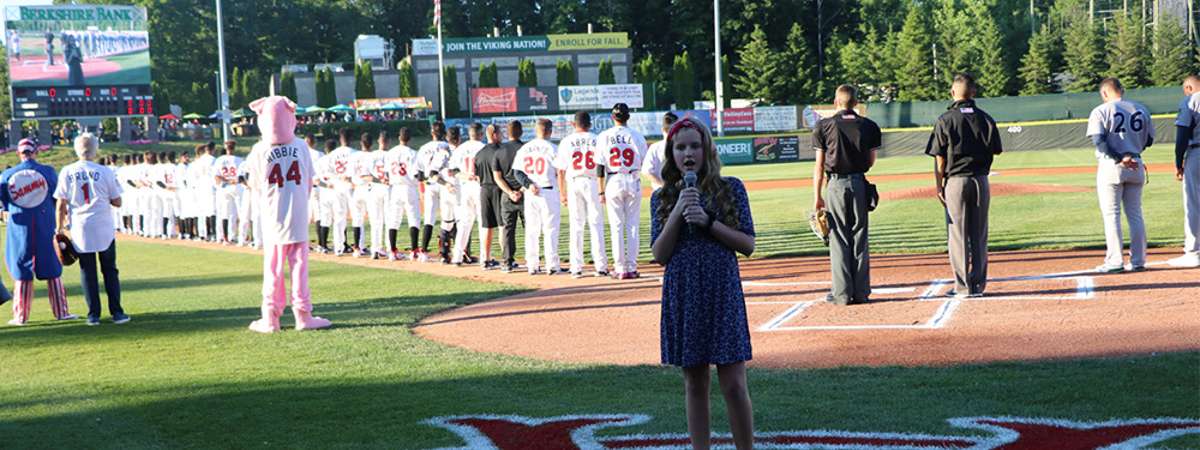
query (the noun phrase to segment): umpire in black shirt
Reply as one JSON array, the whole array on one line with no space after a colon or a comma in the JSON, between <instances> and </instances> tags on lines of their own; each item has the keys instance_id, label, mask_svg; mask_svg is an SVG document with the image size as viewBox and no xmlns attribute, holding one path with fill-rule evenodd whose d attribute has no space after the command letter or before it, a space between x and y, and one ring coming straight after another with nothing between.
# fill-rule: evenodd
<instances>
[{"instance_id":1,"label":"umpire in black shirt","mask_svg":"<svg viewBox=\"0 0 1200 450\"><path fill-rule=\"evenodd\" d=\"M520 138L523 133L521 122L513 120L509 123L508 128L509 141L501 145L500 149L495 152L492 160L491 171L499 188L502 192L501 203L502 249L504 261L501 266L502 271L511 272L517 269L515 259L517 221L524 222L523 213L523 202L521 185L512 171L512 166L517 152L524 144Z\"/></svg>"},{"instance_id":2,"label":"umpire in black shirt","mask_svg":"<svg viewBox=\"0 0 1200 450\"><path fill-rule=\"evenodd\" d=\"M813 176L814 196L814 211L827 210L831 219L829 241L832 277L832 289L827 299L831 302L841 305L865 303L871 294L868 235L868 184L864 174L875 164L877 150L881 145L881 132L876 123L857 114L854 109L857 104L855 87L841 84L836 91L835 106L838 110L833 116L821 120L814 129L813 140L816 159Z\"/></svg>"},{"instance_id":3,"label":"umpire in black shirt","mask_svg":"<svg viewBox=\"0 0 1200 450\"><path fill-rule=\"evenodd\" d=\"M502 141L499 126L492 124L487 126L486 131L487 144L476 154L475 163L475 172L480 180L480 219L483 247L481 251L482 258L481 267L485 270L491 270L499 267L499 263L494 259L491 252L495 229L502 224L501 201L503 194L496 183L492 168L493 161Z\"/></svg>"},{"instance_id":4,"label":"umpire in black shirt","mask_svg":"<svg viewBox=\"0 0 1200 450\"><path fill-rule=\"evenodd\" d=\"M975 79L966 73L955 76L951 91L954 101L938 119L927 145L926 154L935 157L934 175L939 199L945 207L948 230L950 262L955 276L955 288L949 295L961 298L982 296L986 287L987 269L988 212L990 200L989 176L994 155L1002 153L1002 145L999 132L993 119L976 105L973 99L977 91Z\"/></svg>"}]
</instances>

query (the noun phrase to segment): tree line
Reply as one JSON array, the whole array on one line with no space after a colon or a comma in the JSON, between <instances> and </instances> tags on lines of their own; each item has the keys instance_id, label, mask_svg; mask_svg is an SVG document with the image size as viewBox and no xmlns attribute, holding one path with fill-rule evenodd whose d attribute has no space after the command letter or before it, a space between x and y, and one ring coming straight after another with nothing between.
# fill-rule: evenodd
<instances>
[{"instance_id":1,"label":"tree line","mask_svg":"<svg viewBox=\"0 0 1200 450\"><path fill-rule=\"evenodd\" d=\"M964 70L977 74L986 96L1089 91L1102 76L1117 75L1129 86L1168 85L1198 68L1197 51L1177 22L1166 17L1155 27L1147 27L1153 12L1141 9L1143 2L1130 2L1126 12L1089 14L1089 0L1033 0L1001 0L721 0L721 35L726 98L755 98L772 104L800 104L829 101L833 87L845 81L859 86L873 101L934 99L943 97L953 73ZM590 23L596 32L628 32L634 57L634 81L654 86L646 92L648 104L689 106L693 100L712 99L715 76L712 0L442 0L445 37L479 37L499 30L502 35L515 35L518 24L525 35L585 32ZM355 36L375 33L396 44L398 56L407 54L412 39L433 36L432 0L373 0L368 2L328 0L223 0L227 65L262 81L229 81L247 96L266 94L262 87L284 64L333 62L352 63ZM91 3L136 4L149 11L153 85L157 103L178 103L187 111L209 112L216 108L215 72L217 64L214 0L96 0ZM412 78L401 77L401 92L415 92ZM1096 0L1109 9L1125 4L1114 0Z\"/></svg>"}]
</instances>

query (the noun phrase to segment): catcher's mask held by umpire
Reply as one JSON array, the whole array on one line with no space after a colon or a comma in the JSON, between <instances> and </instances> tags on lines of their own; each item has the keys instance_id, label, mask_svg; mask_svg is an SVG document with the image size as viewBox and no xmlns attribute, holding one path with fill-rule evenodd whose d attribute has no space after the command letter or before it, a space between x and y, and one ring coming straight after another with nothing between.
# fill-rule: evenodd
<instances>
[{"instance_id":1,"label":"catcher's mask held by umpire","mask_svg":"<svg viewBox=\"0 0 1200 450\"><path fill-rule=\"evenodd\" d=\"M828 236L830 231L829 222L829 213L824 209L819 209L810 213L809 221L810 229L823 244L827 246L829 245L829 238Z\"/></svg>"}]
</instances>

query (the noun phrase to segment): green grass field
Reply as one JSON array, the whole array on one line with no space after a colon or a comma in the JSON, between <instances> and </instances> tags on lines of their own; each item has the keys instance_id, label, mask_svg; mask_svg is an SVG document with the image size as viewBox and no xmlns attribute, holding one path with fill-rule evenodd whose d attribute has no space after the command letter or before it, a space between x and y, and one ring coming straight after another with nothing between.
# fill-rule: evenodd
<instances>
[{"instance_id":1,"label":"green grass field","mask_svg":"<svg viewBox=\"0 0 1200 450\"><path fill-rule=\"evenodd\" d=\"M648 424L606 431L607 434L685 432L681 379L675 369L552 363L475 353L415 338L410 328L419 318L442 309L518 292L517 288L393 271L314 262L312 269L316 312L334 320L336 327L326 331L259 336L244 329L258 312L261 259L250 255L125 242L119 248L125 304L134 321L126 326L47 322L49 312L40 289L30 326L1 328L0 432L5 448L151 449L156 448L388 448L421 449L464 445L452 433L420 423L430 417L470 414L507 414L537 417L577 414L637 413L654 417ZM945 419L980 415L1038 417L1099 421L1116 418L1197 417L1200 353L1077 361L1054 361L937 368L851 368L812 370L750 370L758 431L818 429L972 435L948 425ZM64 278L75 313L84 312L76 271L70 268ZM1157 448L1200 448L1197 435L1167 441ZM726 430L719 394L713 393L715 431Z\"/></svg>"}]
</instances>

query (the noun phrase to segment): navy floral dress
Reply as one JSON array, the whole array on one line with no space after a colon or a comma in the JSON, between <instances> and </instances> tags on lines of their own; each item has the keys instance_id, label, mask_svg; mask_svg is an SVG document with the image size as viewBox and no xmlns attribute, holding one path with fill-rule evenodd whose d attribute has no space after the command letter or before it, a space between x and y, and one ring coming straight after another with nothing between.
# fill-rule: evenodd
<instances>
[{"instance_id":1,"label":"navy floral dress","mask_svg":"<svg viewBox=\"0 0 1200 450\"><path fill-rule=\"evenodd\" d=\"M680 231L673 255L666 265L662 293L661 326L661 360L663 364L685 367L704 365L722 365L747 361L752 358L751 346L739 267L736 253L709 236L706 231L692 230L685 224ZM725 176L739 219L738 229L754 237L754 226L744 184L736 178ZM660 202L660 191L655 191L651 199L651 244L659 237L665 224L655 215ZM706 208L710 213L716 208Z\"/></svg>"}]
</instances>

